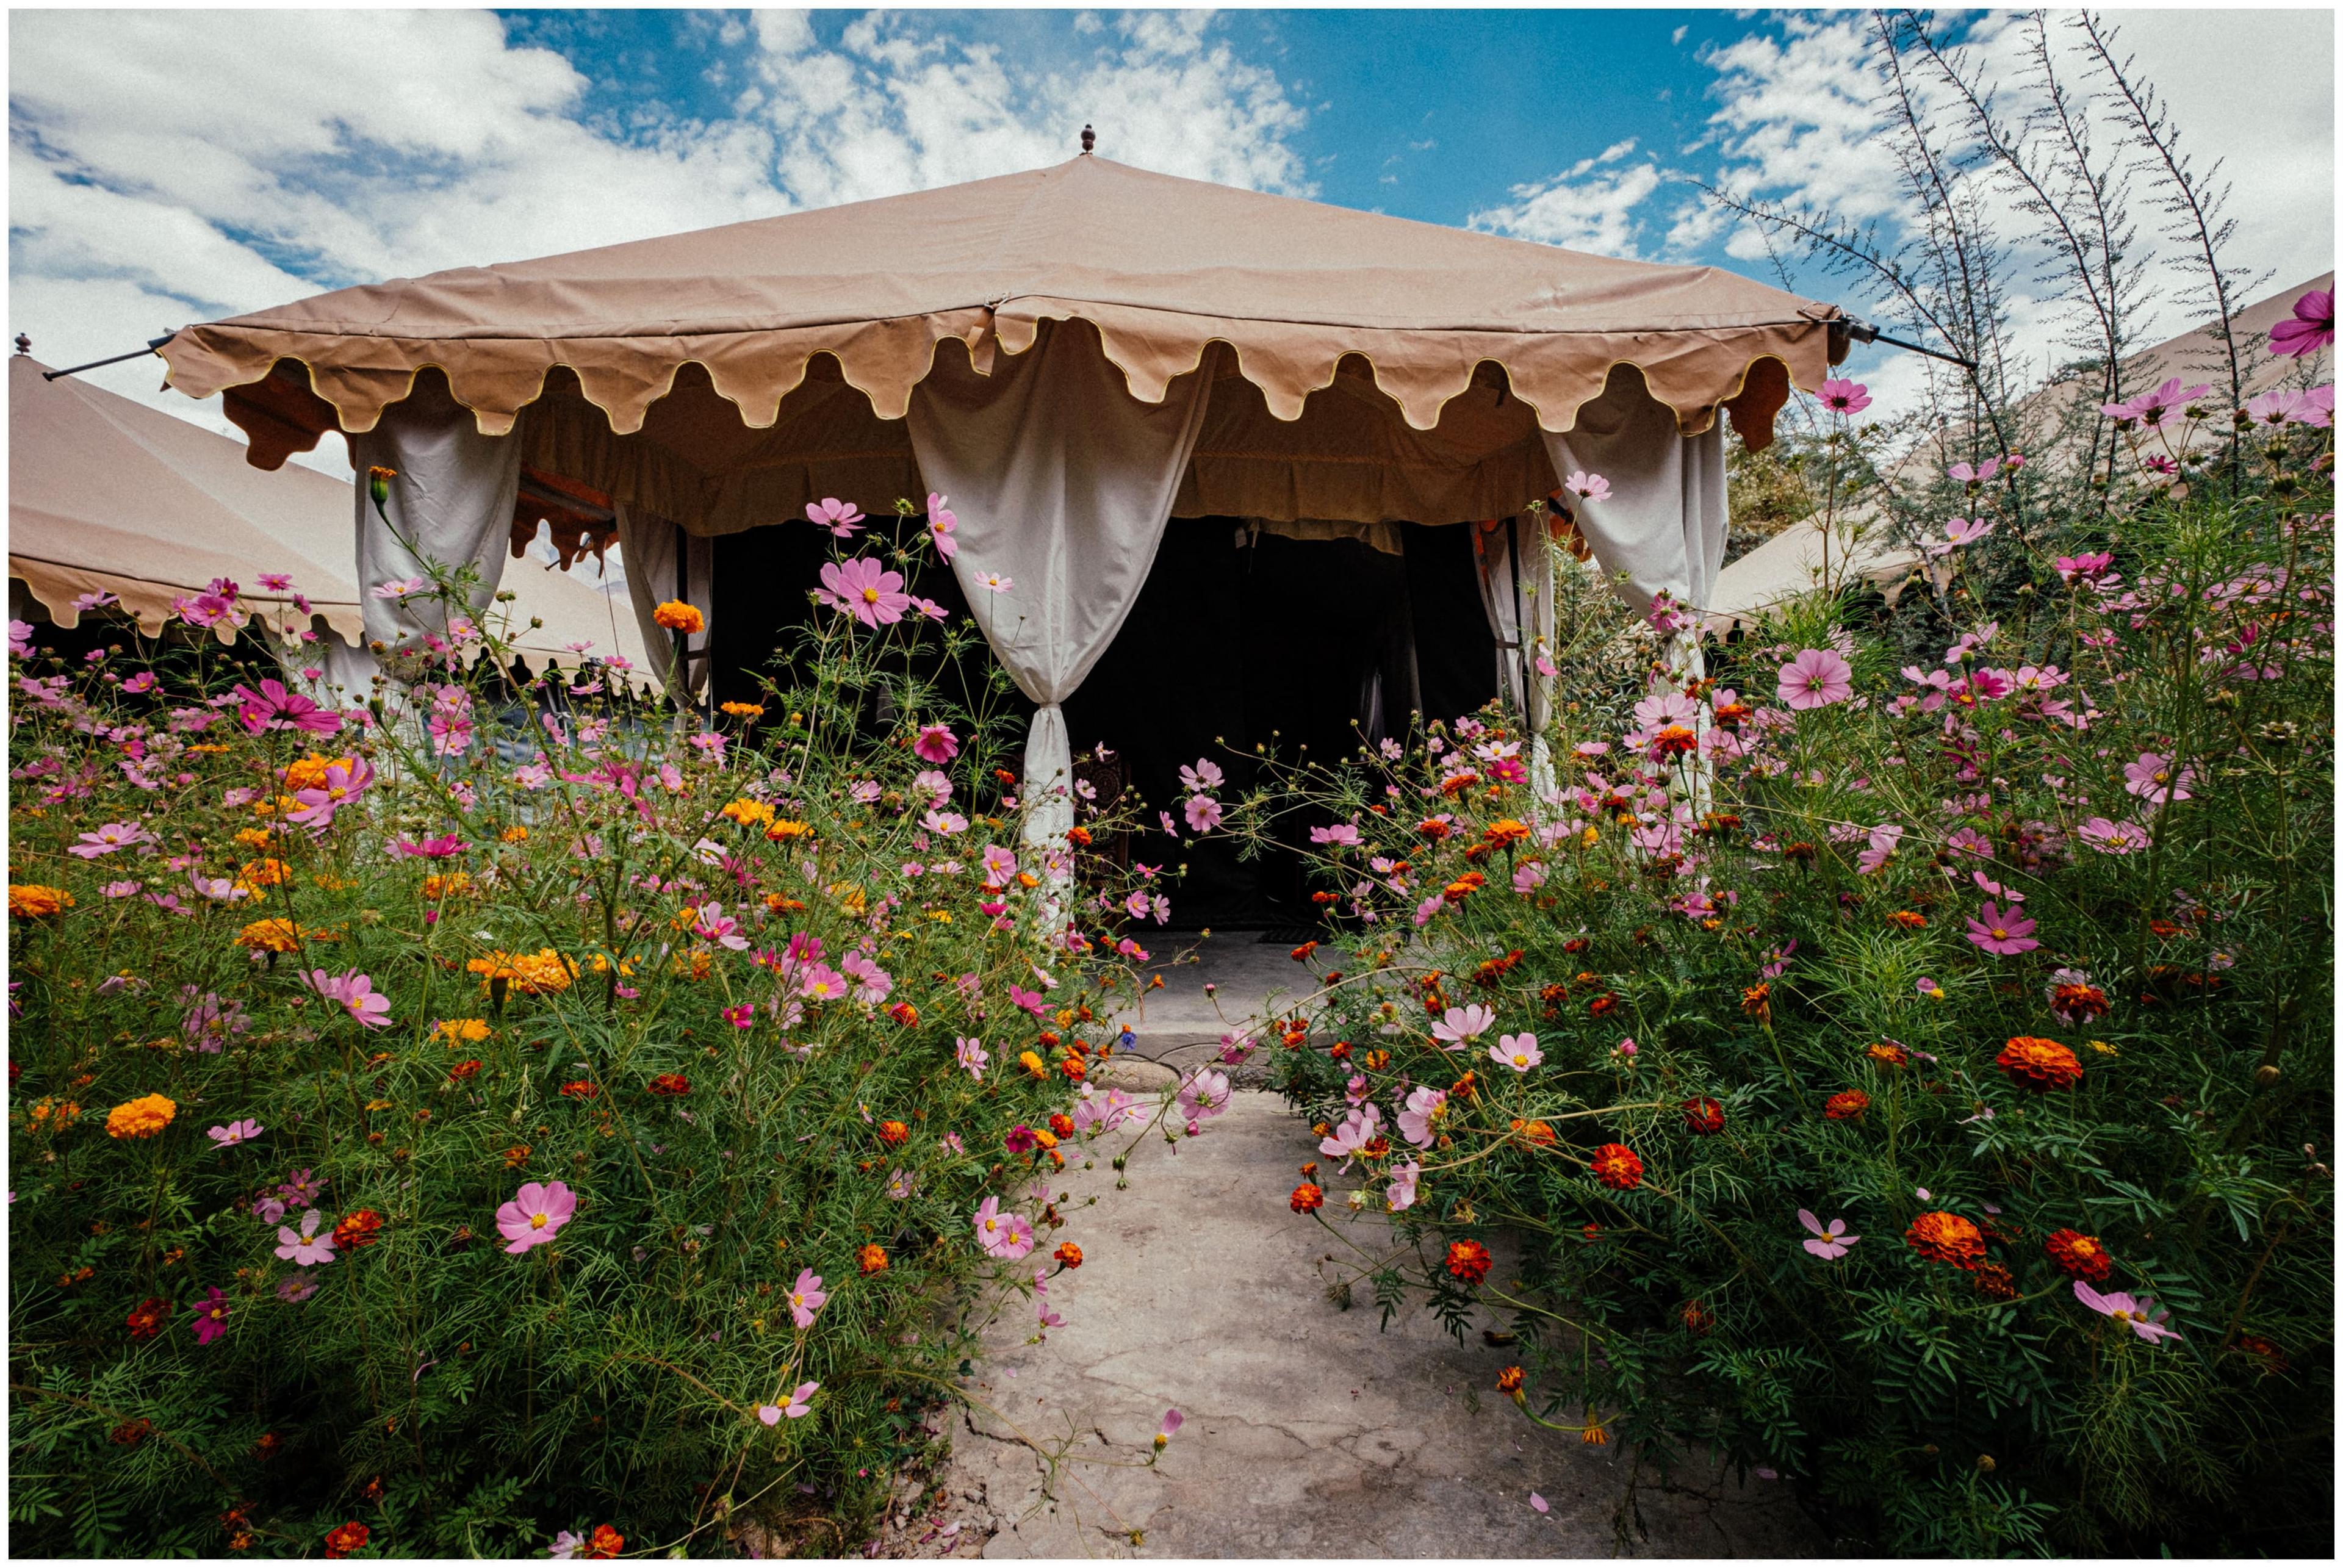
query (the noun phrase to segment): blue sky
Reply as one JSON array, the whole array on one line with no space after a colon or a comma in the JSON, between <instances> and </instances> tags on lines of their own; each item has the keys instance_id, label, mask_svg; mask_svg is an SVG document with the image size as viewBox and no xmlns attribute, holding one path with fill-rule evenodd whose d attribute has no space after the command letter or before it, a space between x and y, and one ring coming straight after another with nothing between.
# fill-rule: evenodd
<instances>
[{"instance_id":1,"label":"blue sky","mask_svg":"<svg viewBox=\"0 0 2343 1568\"><path fill-rule=\"evenodd\" d=\"M1764 246L1701 201L1687 175L1824 206L1895 229L1895 172L1870 130L1862 14L1697 11L766 12L57 12L10 15L10 323L53 365L113 353L167 329L359 281L551 253L1008 172L1071 156L1085 118L1100 126L1101 155L1170 172L1646 260L1714 262L1771 278ZM2239 256L2279 287L2331 267L2333 250L2333 13L2154 11L2122 15L2126 44L2168 97L2199 158L2228 157ZM158 391L153 364L99 373L104 384L220 427L215 412ZM2008 14L1961 13L1959 24L1988 55L2011 49ZM1889 390L1911 386L1912 367L1870 355L1855 363ZM2021 322L2047 323L2050 303L2019 298ZM1804 273L1806 291L1844 299L1844 286Z\"/></svg>"}]
</instances>

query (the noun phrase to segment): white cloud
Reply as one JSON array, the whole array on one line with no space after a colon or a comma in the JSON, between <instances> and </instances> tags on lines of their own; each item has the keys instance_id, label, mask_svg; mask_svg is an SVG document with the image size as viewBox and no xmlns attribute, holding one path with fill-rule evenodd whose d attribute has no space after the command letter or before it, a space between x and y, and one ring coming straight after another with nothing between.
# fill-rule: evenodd
<instances>
[{"instance_id":1,"label":"white cloud","mask_svg":"<svg viewBox=\"0 0 2343 1568\"><path fill-rule=\"evenodd\" d=\"M1515 202L1473 213L1467 222L1474 228L1598 254L1630 258L1638 256L1637 237L1643 226L1635 211L1660 186L1664 176L1650 160L1620 167L1637 145L1629 137L1579 161L1551 180L1512 187Z\"/></svg>"}]
</instances>

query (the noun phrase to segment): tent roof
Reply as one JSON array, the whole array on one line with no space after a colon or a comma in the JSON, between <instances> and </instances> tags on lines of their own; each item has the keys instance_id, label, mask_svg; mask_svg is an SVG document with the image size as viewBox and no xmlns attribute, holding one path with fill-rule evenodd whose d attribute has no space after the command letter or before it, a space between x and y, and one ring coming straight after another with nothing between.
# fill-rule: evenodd
<instances>
[{"instance_id":1,"label":"tent roof","mask_svg":"<svg viewBox=\"0 0 2343 1568\"><path fill-rule=\"evenodd\" d=\"M273 463L323 428L367 431L427 366L439 367L484 434L504 434L561 366L620 437L637 431L687 364L697 364L751 430L769 427L816 356L829 355L880 419L900 419L945 339L960 339L976 370L1031 347L1044 319L1089 321L1135 397L1160 403L1172 378L1200 368L1211 343L1224 342L1276 419L1292 421L1347 355L1360 355L1411 427L1427 431L1490 361L1547 430L1566 430L1618 364L1633 365L1688 434L1706 429L1728 405L1743 435L1762 445L1793 380L1812 389L1827 373L1838 311L1718 269L1626 261L1147 172L1085 155L1053 167L658 239L342 289L252 315L184 329L163 348L173 385L195 397L264 381L281 360L307 367L309 388L253 417L229 409L254 435L254 462Z\"/></svg>"},{"instance_id":2,"label":"tent roof","mask_svg":"<svg viewBox=\"0 0 2343 1568\"><path fill-rule=\"evenodd\" d=\"M9 569L64 628L79 624L72 599L99 588L116 593L150 635L174 615L173 599L202 593L215 577L237 580L245 605L280 620L291 596L267 594L256 582L261 572L285 572L344 639L355 644L364 636L354 570L327 564L319 555L319 517L349 518L348 487L305 468L270 476L251 467L234 440L76 378L45 379L41 363L22 354L9 361ZM339 514L320 508L338 491Z\"/></svg>"},{"instance_id":3,"label":"tent roof","mask_svg":"<svg viewBox=\"0 0 2343 1568\"><path fill-rule=\"evenodd\" d=\"M280 621L291 596L269 594L257 586L261 572L285 572L346 642L357 645L365 636L357 578L352 486L298 465L270 475L250 467L236 441L75 377L45 381L39 362L20 354L10 364L10 576L21 579L61 627L79 624L72 599L96 588L114 591L151 636L173 616L172 599L202 592L215 577L236 580L241 602ZM629 605L617 604L578 576L527 558L506 565L502 584L518 594L508 610L516 646L533 664L578 662L567 643L592 640L596 656L615 650L656 681Z\"/></svg>"}]
</instances>

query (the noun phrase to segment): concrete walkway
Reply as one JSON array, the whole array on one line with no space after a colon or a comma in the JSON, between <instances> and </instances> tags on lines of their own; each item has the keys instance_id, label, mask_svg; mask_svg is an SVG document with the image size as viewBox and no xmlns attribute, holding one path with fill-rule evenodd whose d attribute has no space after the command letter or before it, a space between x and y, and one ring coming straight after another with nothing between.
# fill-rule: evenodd
<instances>
[{"instance_id":1,"label":"concrete walkway","mask_svg":"<svg viewBox=\"0 0 2343 1568\"><path fill-rule=\"evenodd\" d=\"M1285 1202L1313 1142L1273 1095L1247 1091L1199 1138L1172 1148L1153 1134L1131 1151L1126 1191L1101 1156L1089 1171L1074 1161L1057 1182L1068 1224L1043 1242L1078 1241L1087 1261L1051 1284L1048 1304L1066 1321L1035 1343L1032 1303L1014 1298L988 1333L936 1503L880 1548L893 1553L996 1557L1811 1555L1825 1546L1782 1486L1683 1474L1664 1486L1618 1444L1597 1448L1529 1425L1493 1387L1511 1352L1485 1347L1476 1331L1463 1348L1416 1304L1379 1332L1379 1312L1365 1291L1347 1312L1329 1297L1334 1241ZM1138 1465L1169 1406L1188 1419L1154 1468Z\"/></svg>"}]
</instances>

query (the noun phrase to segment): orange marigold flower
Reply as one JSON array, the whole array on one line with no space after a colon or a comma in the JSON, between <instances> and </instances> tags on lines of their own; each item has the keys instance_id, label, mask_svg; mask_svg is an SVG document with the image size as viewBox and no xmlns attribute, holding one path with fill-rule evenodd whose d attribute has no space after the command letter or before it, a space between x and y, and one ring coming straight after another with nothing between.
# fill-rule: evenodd
<instances>
[{"instance_id":1,"label":"orange marigold flower","mask_svg":"<svg viewBox=\"0 0 2343 1568\"><path fill-rule=\"evenodd\" d=\"M1078 847L1088 847L1092 841L1092 836L1090 830L1079 825L1067 829L1067 837L1069 843Z\"/></svg>"},{"instance_id":2,"label":"orange marigold flower","mask_svg":"<svg viewBox=\"0 0 2343 1568\"><path fill-rule=\"evenodd\" d=\"M916 1027L920 1021L920 1016L915 1006L908 1001L900 1001L888 1008L889 1016L903 1027Z\"/></svg>"},{"instance_id":3,"label":"orange marigold flower","mask_svg":"<svg viewBox=\"0 0 2343 1568\"><path fill-rule=\"evenodd\" d=\"M624 1550L625 1537L611 1526L606 1523L596 1526L581 1555L586 1558L598 1559L616 1558Z\"/></svg>"},{"instance_id":4,"label":"orange marigold flower","mask_svg":"<svg viewBox=\"0 0 2343 1568\"><path fill-rule=\"evenodd\" d=\"M1030 1076L1037 1080L1047 1080L1048 1069L1041 1057L1032 1050L1020 1052L1019 1063Z\"/></svg>"},{"instance_id":5,"label":"orange marigold flower","mask_svg":"<svg viewBox=\"0 0 2343 1568\"><path fill-rule=\"evenodd\" d=\"M256 920L245 925L234 940L235 944L254 950L284 953L298 950L302 936L308 934L300 930L293 920L273 918Z\"/></svg>"},{"instance_id":6,"label":"orange marigold flower","mask_svg":"<svg viewBox=\"0 0 2343 1568\"><path fill-rule=\"evenodd\" d=\"M1074 1242L1067 1241L1060 1244L1053 1253L1053 1257L1061 1265L1069 1270L1078 1269L1083 1261L1082 1250Z\"/></svg>"},{"instance_id":7,"label":"orange marigold flower","mask_svg":"<svg viewBox=\"0 0 2343 1568\"><path fill-rule=\"evenodd\" d=\"M1582 1429L1581 1439L1583 1444L1593 1446L1603 1446L1607 1444L1609 1438L1603 1423L1593 1415L1590 1412Z\"/></svg>"},{"instance_id":8,"label":"orange marigold flower","mask_svg":"<svg viewBox=\"0 0 2343 1568\"><path fill-rule=\"evenodd\" d=\"M13 917L45 917L56 914L63 909L73 907L75 900L64 889L35 883L20 884L11 883L8 887L8 912Z\"/></svg>"},{"instance_id":9,"label":"orange marigold flower","mask_svg":"<svg viewBox=\"0 0 2343 1568\"><path fill-rule=\"evenodd\" d=\"M107 1115L106 1127L109 1137L137 1139L151 1137L162 1131L176 1116L176 1105L171 1099L156 1092L115 1107Z\"/></svg>"},{"instance_id":10,"label":"orange marigold flower","mask_svg":"<svg viewBox=\"0 0 2343 1568\"><path fill-rule=\"evenodd\" d=\"M1322 1208L1324 1200L1323 1191L1317 1184L1305 1181L1295 1187L1290 1198L1290 1208L1295 1214L1305 1213Z\"/></svg>"},{"instance_id":11,"label":"orange marigold flower","mask_svg":"<svg viewBox=\"0 0 2343 1568\"><path fill-rule=\"evenodd\" d=\"M135 1341L156 1338L169 1321L173 1304L162 1297L149 1297L144 1301L126 1316L130 1338Z\"/></svg>"},{"instance_id":12,"label":"orange marigold flower","mask_svg":"<svg viewBox=\"0 0 2343 1568\"><path fill-rule=\"evenodd\" d=\"M289 869L282 860L273 858L266 858L242 863L236 881L238 886L251 888L280 885L289 879Z\"/></svg>"},{"instance_id":13,"label":"orange marigold flower","mask_svg":"<svg viewBox=\"0 0 2343 1568\"><path fill-rule=\"evenodd\" d=\"M1640 1185L1644 1167L1639 1157L1624 1144L1610 1142L1598 1146L1590 1168L1602 1184L1617 1191L1630 1191Z\"/></svg>"},{"instance_id":14,"label":"orange marigold flower","mask_svg":"<svg viewBox=\"0 0 2343 1568\"><path fill-rule=\"evenodd\" d=\"M347 1249L360 1248L372 1245L378 1241L384 1217L370 1209L358 1211L343 1218L335 1227L332 1235L337 1246Z\"/></svg>"},{"instance_id":15,"label":"orange marigold flower","mask_svg":"<svg viewBox=\"0 0 2343 1568\"><path fill-rule=\"evenodd\" d=\"M475 1059L459 1062L449 1069L448 1078L455 1082L468 1081L479 1071L483 1064L481 1060Z\"/></svg>"},{"instance_id":16,"label":"orange marigold flower","mask_svg":"<svg viewBox=\"0 0 2343 1568\"><path fill-rule=\"evenodd\" d=\"M325 1537L327 1558L342 1559L365 1547L370 1535L370 1528L362 1523L350 1521L328 1533Z\"/></svg>"},{"instance_id":17,"label":"orange marigold flower","mask_svg":"<svg viewBox=\"0 0 2343 1568\"><path fill-rule=\"evenodd\" d=\"M1916 930L1926 927L1926 918L1916 910L1898 910L1888 913L1885 917L1889 923L1906 930Z\"/></svg>"},{"instance_id":18,"label":"orange marigold flower","mask_svg":"<svg viewBox=\"0 0 2343 1568\"><path fill-rule=\"evenodd\" d=\"M1909 1050L1897 1042L1888 1040L1874 1043L1866 1048L1865 1053L1867 1057L1885 1065L1900 1067L1909 1063Z\"/></svg>"},{"instance_id":19,"label":"orange marigold flower","mask_svg":"<svg viewBox=\"0 0 2343 1568\"><path fill-rule=\"evenodd\" d=\"M889 1120L878 1123L878 1135L881 1142L890 1147L899 1146L907 1140L909 1131L908 1125L900 1121Z\"/></svg>"},{"instance_id":20,"label":"orange marigold flower","mask_svg":"<svg viewBox=\"0 0 2343 1568\"><path fill-rule=\"evenodd\" d=\"M1320 944L1315 940L1306 942L1292 950L1289 956L1294 962L1306 962L1317 950Z\"/></svg>"},{"instance_id":21,"label":"orange marigold flower","mask_svg":"<svg viewBox=\"0 0 2343 1568\"><path fill-rule=\"evenodd\" d=\"M1602 1018L1615 1010L1619 1005L1618 998L1607 992L1590 1000L1588 1006L1589 1015L1594 1018Z\"/></svg>"},{"instance_id":22,"label":"orange marigold flower","mask_svg":"<svg viewBox=\"0 0 2343 1568\"><path fill-rule=\"evenodd\" d=\"M1830 1120L1860 1120L1868 1110L1871 1102L1868 1094L1859 1090L1846 1090L1830 1096L1825 1105L1825 1117Z\"/></svg>"},{"instance_id":23,"label":"orange marigold flower","mask_svg":"<svg viewBox=\"0 0 2343 1568\"><path fill-rule=\"evenodd\" d=\"M2082 1077L2082 1067L2072 1050L2055 1040L2037 1037L2020 1036L2010 1039L1996 1059L1996 1065L2010 1077L2038 1091L2072 1087Z\"/></svg>"},{"instance_id":24,"label":"orange marigold flower","mask_svg":"<svg viewBox=\"0 0 2343 1568\"><path fill-rule=\"evenodd\" d=\"M1920 1215L1906 1231L1906 1244L1926 1258L1966 1270L1975 1267L1985 1256L1985 1240L1978 1227L1967 1219L1945 1211L1932 1211Z\"/></svg>"},{"instance_id":25,"label":"orange marigold flower","mask_svg":"<svg viewBox=\"0 0 2343 1568\"><path fill-rule=\"evenodd\" d=\"M1492 1264L1492 1257L1486 1247L1475 1239L1453 1241L1447 1251L1445 1265L1452 1276L1466 1283L1477 1285L1484 1281Z\"/></svg>"},{"instance_id":26,"label":"orange marigold flower","mask_svg":"<svg viewBox=\"0 0 2343 1568\"><path fill-rule=\"evenodd\" d=\"M1741 1004L1743 1012L1758 1020L1761 1024L1770 1025L1770 984L1763 981L1744 990Z\"/></svg>"},{"instance_id":27,"label":"orange marigold flower","mask_svg":"<svg viewBox=\"0 0 2343 1568\"><path fill-rule=\"evenodd\" d=\"M1512 1396L1520 1396L1523 1388L1524 1379L1523 1368L1514 1365L1502 1369L1497 1377L1495 1385L1498 1391Z\"/></svg>"},{"instance_id":28,"label":"orange marigold flower","mask_svg":"<svg viewBox=\"0 0 2343 1568\"><path fill-rule=\"evenodd\" d=\"M2288 1370L2289 1363L2278 1346L2268 1338L2257 1334L2246 1333L2238 1336L2236 1344L2238 1350L2261 1361L2268 1373L2282 1373Z\"/></svg>"},{"instance_id":29,"label":"orange marigold flower","mask_svg":"<svg viewBox=\"0 0 2343 1568\"><path fill-rule=\"evenodd\" d=\"M1990 1301L2005 1302L2015 1300L2017 1294L2014 1280L2008 1269L1999 1263L1981 1262L1972 1270L1972 1282L1978 1293Z\"/></svg>"},{"instance_id":30,"label":"orange marigold flower","mask_svg":"<svg viewBox=\"0 0 2343 1568\"><path fill-rule=\"evenodd\" d=\"M669 600L659 604L655 610L654 618L656 624L666 629L697 635L704 631L706 623L704 615L697 608L679 600Z\"/></svg>"},{"instance_id":31,"label":"orange marigold flower","mask_svg":"<svg viewBox=\"0 0 2343 1568\"><path fill-rule=\"evenodd\" d=\"M2059 1229L2045 1238L2044 1249L2056 1267L2072 1278L2095 1282L2105 1280L2112 1270L2113 1259L2098 1238L2069 1229Z\"/></svg>"},{"instance_id":32,"label":"orange marigold flower","mask_svg":"<svg viewBox=\"0 0 2343 1568\"><path fill-rule=\"evenodd\" d=\"M528 829L524 825L516 824L502 830L499 836L501 841L507 843L518 843L527 841L528 835Z\"/></svg>"},{"instance_id":33,"label":"orange marigold flower","mask_svg":"<svg viewBox=\"0 0 2343 1568\"><path fill-rule=\"evenodd\" d=\"M648 1092L659 1097L682 1097L690 1094L689 1081L683 1075L670 1072L656 1075L647 1086Z\"/></svg>"},{"instance_id":34,"label":"orange marigold flower","mask_svg":"<svg viewBox=\"0 0 2343 1568\"><path fill-rule=\"evenodd\" d=\"M765 710L761 705L740 701L728 701L719 705L719 710L732 717L753 719L761 718Z\"/></svg>"},{"instance_id":35,"label":"orange marigold flower","mask_svg":"<svg viewBox=\"0 0 2343 1568\"><path fill-rule=\"evenodd\" d=\"M2057 984L2051 989L2050 997L2051 1010L2067 1022L2078 1024L2089 1023L2111 1010L2108 1000L2102 988L2085 982L2076 981Z\"/></svg>"},{"instance_id":36,"label":"orange marigold flower","mask_svg":"<svg viewBox=\"0 0 2343 1568\"><path fill-rule=\"evenodd\" d=\"M1050 1130L1060 1138L1071 1137L1076 1132L1076 1125L1071 1117L1062 1112L1051 1114L1048 1120Z\"/></svg>"},{"instance_id":37,"label":"orange marigold flower","mask_svg":"<svg viewBox=\"0 0 2343 1568\"><path fill-rule=\"evenodd\" d=\"M1684 1123L1687 1131L1699 1136L1708 1136L1721 1131L1725 1124L1724 1110L1720 1102L1713 1098L1700 1097L1681 1102L1684 1113Z\"/></svg>"},{"instance_id":38,"label":"orange marigold flower","mask_svg":"<svg viewBox=\"0 0 2343 1568\"><path fill-rule=\"evenodd\" d=\"M589 1081L581 1080L564 1083L558 1091L562 1097L582 1100L588 1100L598 1097L600 1092L598 1086Z\"/></svg>"},{"instance_id":39,"label":"orange marigold flower","mask_svg":"<svg viewBox=\"0 0 2343 1568\"><path fill-rule=\"evenodd\" d=\"M1531 835L1531 829L1525 824L1513 819L1500 819L1483 829L1483 840L1489 844L1500 848L1527 839Z\"/></svg>"},{"instance_id":40,"label":"orange marigold flower","mask_svg":"<svg viewBox=\"0 0 2343 1568\"><path fill-rule=\"evenodd\" d=\"M1555 1141L1555 1135L1550 1124L1541 1120L1513 1119L1509 1126L1513 1134L1523 1142L1533 1147L1548 1147Z\"/></svg>"},{"instance_id":41,"label":"orange marigold flower","mask_svg":"<svg viewBox=\"0 0 2343 1568\"><path fill-rule=\"evenodd\" d=\"M474 1042L487 1039L491 1030L486 1021L478 1019L449 1019L437 1021L432 1027L431 1035L451 1047L460 1043Z\"/></svg>"},{"instance_id":42,"label":"orange marigold flower","mask_svg":"<svg viewBox=\"0 0 2343 1568\"><path fill-rule=\"evenodd\" d=\"M884 1272L889 1268L889 1257L884 1248L877 1243L870 1243L862 1246L856 1251L856 1260L859 1271L863 1277Z\"/></svg>"}]
</instances>

